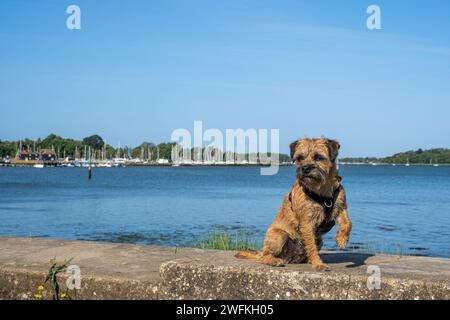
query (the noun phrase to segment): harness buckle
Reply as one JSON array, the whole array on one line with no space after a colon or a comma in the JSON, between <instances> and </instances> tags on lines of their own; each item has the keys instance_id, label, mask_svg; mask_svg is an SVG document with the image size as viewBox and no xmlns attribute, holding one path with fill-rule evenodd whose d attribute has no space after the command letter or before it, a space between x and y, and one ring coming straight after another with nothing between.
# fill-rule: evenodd
<instances>
[{"instance_id":1,"label":"harness buckle","mask_svg":"<svg viewBox=\"0 0 450 320\"><path fill-rule=\"evenodd\" d=\"M325 207L330 208L333 206L333 201L332 200L328 200L328 204L327 201L324 201L324 203Z\"/></svg>"}]
</instances>

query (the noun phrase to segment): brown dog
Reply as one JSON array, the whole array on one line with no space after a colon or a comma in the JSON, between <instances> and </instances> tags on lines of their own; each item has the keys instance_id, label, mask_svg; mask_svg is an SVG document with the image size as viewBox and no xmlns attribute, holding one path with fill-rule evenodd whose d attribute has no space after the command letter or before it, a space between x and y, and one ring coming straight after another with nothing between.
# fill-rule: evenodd
<instances>
[{"instance_id":1,"label":"brown dog","mask_svg":"<svg viewBox=\"0 0 450 320\"><path fill-rule=\"evenodd\" d=\"M262 252L252 251L242 251L236 254L236 258L253 259L265 264L279 266L290 263L301 263L308 262L316 269L323 270L329 268L322 261L319 255L319 251L322 246L322 236L329 231L337 220L339 227L336 238L337 245L342 249L348 243L352 224L348 217L345 192L337 172L336 161L340 146L337 141L322 138L318 139L303 139L290 144L291 156L297 167L297 179L289 194L285 196L284 201L276 216L274 221L267 231Z\"/></svg>"}]
</instances>

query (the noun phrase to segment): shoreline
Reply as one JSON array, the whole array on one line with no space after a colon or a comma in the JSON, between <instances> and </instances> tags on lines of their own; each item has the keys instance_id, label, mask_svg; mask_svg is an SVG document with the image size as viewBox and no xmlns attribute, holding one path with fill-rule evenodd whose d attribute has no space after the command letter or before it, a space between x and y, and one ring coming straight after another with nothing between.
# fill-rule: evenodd
<instances>
[{"instance_id":1,"label":"shoreline","mask_svg":"<svg viewBox=\"0 0 450 320\"><path fill-rule=\"evenodd\" d=\"M264 167L277 166L284 167L295 166L290 163L261 164L242 164L238 163L208 164L180 164L176 165L168 163L156 163L148 164L128 163L120 167ZM388 166L393 167L449 167L450 164L440 164L436 165L424 164L414 164L412 163L408 165L402 164L378 163L374 164L366 163L340 163L339 166L360 166L375 167L380 166L384 167ZM35 163L0 163L0 167L26 167L31 168L35 166L42 163L37 162ZM88 166L72 166L52 164L47 164L43 163L44 167L72 168L88 168ZM106 167L93 165L92 168L110 168Z\"/></svg>"},{"instance_id":2,"label":"shoreline","mask_svg":"<svg viewBox=\"0 0 450 320\"><path fill-rule=\"evenodd\" d=\"M411 163L408 165L404 163L339 163L339 165L346 166L394 166L403 167L414 166L429 167L433 167L450 166L450 163L439 164L419 163Z\"/></svg>"},{"instance_id":3,"label":"shoreline","mask_svg":"<svg viewBox=\"0 0 450 320\"><path fill-rule=\"evenodd\" d=\"M194 163L190 164L186 163L181 164L165 163L146 163L126 162L119 167L259 167L282 166L294 166L290 163L271 163L267 164L245 163ZM0 167L32 167L41 164L47 167L76 168L88 168L88 165L76 166L68 166L69 163L44 163L36 161L29 161L25 162L0 163ZM96 164L92 164L92 168L111 168L100 165Z\"/></svg>"}]
</instances>

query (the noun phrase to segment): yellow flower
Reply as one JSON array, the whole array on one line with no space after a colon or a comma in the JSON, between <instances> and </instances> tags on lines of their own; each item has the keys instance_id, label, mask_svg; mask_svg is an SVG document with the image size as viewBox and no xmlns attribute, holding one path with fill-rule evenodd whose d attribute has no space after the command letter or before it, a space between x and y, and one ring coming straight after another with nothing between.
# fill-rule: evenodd
<instances>
[{"instance_id":1,"label":"yellow flower","mask_svg":"<svg viewBox=\"0 0 450 320\"><path fill-rule=\"evenodd\" d=\"M33 296L37 299L41 299L42 297L42 295L40 294L36 294Z\"/></svg>"},{"instance_id":2,"label":"yellow flower","mask_svg":"<svg viewBox=\"0 0 450 320\"><path fill-rule=\"evenodd\" d=\"M67 294L65 293L63 293L59 296L63 299L67 298Z\"/></svg>"},{"instance_id":3,"label":"yellow flower","mask_svg":"<svg viewBox=\"0 0 450 320\"><path fill-rule=\"evenodd\" d=\"M42 285L41 284L38 288L39 291L43 291L44 290L44 286Z\"/></svg>"}]
</instances>

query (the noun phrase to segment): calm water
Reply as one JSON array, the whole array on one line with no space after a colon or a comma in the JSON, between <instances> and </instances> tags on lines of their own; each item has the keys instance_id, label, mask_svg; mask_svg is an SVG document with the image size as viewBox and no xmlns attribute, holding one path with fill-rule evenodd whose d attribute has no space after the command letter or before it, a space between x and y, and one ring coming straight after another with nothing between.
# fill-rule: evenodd
<instances>
[{"instance_id":1,"label":"calm water","mask_svg":"<svg viewBox=\"0 0 450 320\"><path fill-rule=\"evenodd\" d=\"M294 181L294 167L282 167L279 174L272 176L260 176L257 167L199 167L93 168L93 180L87 181L87 169L59 168L36 169L32 168L2 168L0 172L0 235L27 236L185 246L194 244L206 236L210 231L225 228L232 230L244 228L257 241L261 241L278 208ZM398 253L450 257L450 167L435 167L345 166L340 170L347 193L350 214L354 227L351 237L350 250L379 251ZM336 249L333 239L336 227L325 238L326 249Z\"/></svg>"}]
</instances>

